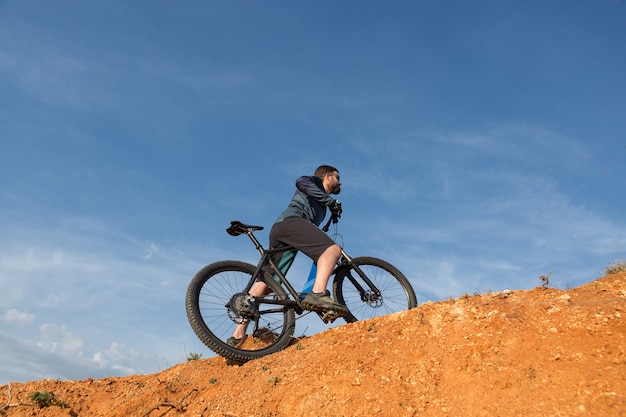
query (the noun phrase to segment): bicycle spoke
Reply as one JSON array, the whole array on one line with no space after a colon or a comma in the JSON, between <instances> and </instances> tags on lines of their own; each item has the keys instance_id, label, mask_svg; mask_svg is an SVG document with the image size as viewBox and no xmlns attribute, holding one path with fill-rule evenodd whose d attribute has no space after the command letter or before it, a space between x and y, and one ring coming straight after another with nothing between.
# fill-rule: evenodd
<instances>
[{"instance_id":1,"label":"bicycle spoke","mask_svg":"<svg viewBox=\"0 0 626 417\"><path fill-rule=\"evenodd\" d=\"M339 302L346 305L350 311L349 315L344 318L348 322L372 318L397 312L415 307L417 303L412 287L401 272L386 262L376 258L363 257L352 259L353 264L357 265L362 272L377 289L378 293L373 290L363 280L356 271L348 267L338 272L333 285L335 296ZM356 287L354 282L359 283Z\"/></svg>"},{"instance_id":2,"label":"bicycle spoke","mask_svg":"<svg viewBox=\"0 0 626 417\"><path fill-rule=\"evenodd\" d=\"M249 317L246 332L247 336L240 345L235 347L228 344L228 340L234 335L238 325L244 316L240 316L240 305L242 293L249 283L256 269L251 265L236 261L222 261L205 267L197 274L189 285L186 300L188 318L192 327L200 339L210 348L220 355L233 359L243 361L253 359L284 348L289 342L295 326L294 311L289 307L273 304L263 303L263 300L283 300L287 298L283 289L276 282L268 282L273 294L259 300L258 313Z\"/></svg>"}]
</instances>

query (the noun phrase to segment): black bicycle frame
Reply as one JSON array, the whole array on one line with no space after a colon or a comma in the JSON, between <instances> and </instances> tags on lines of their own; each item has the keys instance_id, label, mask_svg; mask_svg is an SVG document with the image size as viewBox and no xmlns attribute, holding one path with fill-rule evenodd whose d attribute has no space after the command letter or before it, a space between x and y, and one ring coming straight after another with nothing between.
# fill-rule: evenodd
<instances>
[{"instance_id":1,"label":"black bicycle frame","mask_svg":"<svg viewBox=\"0 0 626 417\"><path fill-rule=\"evenodd\" d=\"M293 298L284 300L268 299L263 299L263 303L279 305L295 305L299 314L304 310L301 305L299 294L289 282L273 260L271 255L282 251L295 250L296 248L286 245L282 245L275 248L265 249L254 235L252 230L246 230L245 232L261 255L261 257L255 271L246 287L245 287L242 294L248 294L257 278L265 283L265 277L262 268L266 263L270 265L280 280L279 284L284 285L287 289ZM357 265L352 262L352 258L341 248L342 257L340 261L333 271L331 275L335 274L342 268L350 268L355 270L359 276L367 285L376 297L381 295L380 291ZM358 291L363 302L367 301L366 291L351 274L346 274L346 276ZM269 278L274 280L274 277Z\"/></svg>"}]
</instances>

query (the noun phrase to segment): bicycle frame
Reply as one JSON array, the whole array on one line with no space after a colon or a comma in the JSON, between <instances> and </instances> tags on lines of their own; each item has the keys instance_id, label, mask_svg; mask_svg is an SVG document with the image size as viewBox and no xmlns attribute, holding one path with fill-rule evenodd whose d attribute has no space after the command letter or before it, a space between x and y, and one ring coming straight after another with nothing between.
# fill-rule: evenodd
<instances>
[{"instance_id":1,"label":"bicycle frame","mask_svg":"<svg viewBox=\"0 0 626 417\"><path fill-rule=\"evenodd\" d=\"M308 315L310 307L324 323L328 324L340 317L350 323L417 307L417 299L409 281L395 266L379 258L364 256L352 258L342 249L332 272L332 301L346 307L347 313L335 311L331 308L324 310L308 305L308 299L317 271L312 267L306 283L300 292L285 278L298 251L293 247L285 244L265 249L253 233L265 229L261 226L245 224L233 219L226 231L231 237L246 234L261 256L256 266L244 261L224 260L206 265L195 274L186 290L185 305L188 319L194 332L207 347L227 359L243 362L259 358L286 348L292 340L298 318ZM336 220L341 211L336 210L330 221Z\"/></svg>"},{"instance_id":2,"label":"bicycle frame","mask_svg":"<svg viewBox=\"0 0 626 417\"><path fill-rule=\"evenodd\" d=\"M285 287L293 298L283 300L267 299L263 298L263 303L267 304L284 305L293 305L297 313L300 314L304 311L299 294L280 270L272 258L272 254L287 250L295 250L296 248L286 245L279 246L275 248L265 249L255 236L253 229L249 228L243 231L250 239L261 256L255 271L247 285L243 290L243 294L248 294L255 282L258 280L265 282L266 278L262 269L265 264L269 264L271 266L279 280L279 284ZM362 280L366 283L370 290L372 295L368 297L365 289L351 274L347 274L347 278L353 284L360 294L362 301L367 302L372 296L376 298L381 296L381 292L360 268L352 262L352 258L341 248L341 257L330 276L334 275L342 268L347 268L354 269Z\"/></svg>"}]
</instances>

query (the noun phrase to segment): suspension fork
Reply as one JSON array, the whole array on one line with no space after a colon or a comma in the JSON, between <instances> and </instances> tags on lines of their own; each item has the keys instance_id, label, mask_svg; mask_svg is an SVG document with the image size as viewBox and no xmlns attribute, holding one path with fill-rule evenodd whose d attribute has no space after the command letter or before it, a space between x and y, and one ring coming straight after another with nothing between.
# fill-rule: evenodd
<instances>
[{"instance_id":1,"label":"suspension fork","mask_svg":"<svg viewBox=\"0 0 626 417\"><path fill-rule=\"evenodd\" d=\"M353 262L351 257L341 248L341 252L343 260L340 266L346 266L350 269L354 270L359 276L367 285L372 292L376 297L381 297L381 292L362 270ZM348 279L355 287L358 291L363 301L366 301L366 291L354 277L349 272L345 274Z\"/></svg>"}]
</instances>

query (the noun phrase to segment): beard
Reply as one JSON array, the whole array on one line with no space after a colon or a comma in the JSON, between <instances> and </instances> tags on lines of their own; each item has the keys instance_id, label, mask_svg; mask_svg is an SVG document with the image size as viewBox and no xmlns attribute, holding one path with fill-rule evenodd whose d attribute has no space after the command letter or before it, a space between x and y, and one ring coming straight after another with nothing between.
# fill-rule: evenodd
<instances>
[{"instance_id":1,"label":"beard","mask_svg":"<svg viewBox=\"0 0 626 417\"><path fill-rule=\"evenodd\" d=\"M338 183L331 188L331 194L335 194L336 195L340 194L341 188L341 187Z\"/></svg>"}]
</instances>

